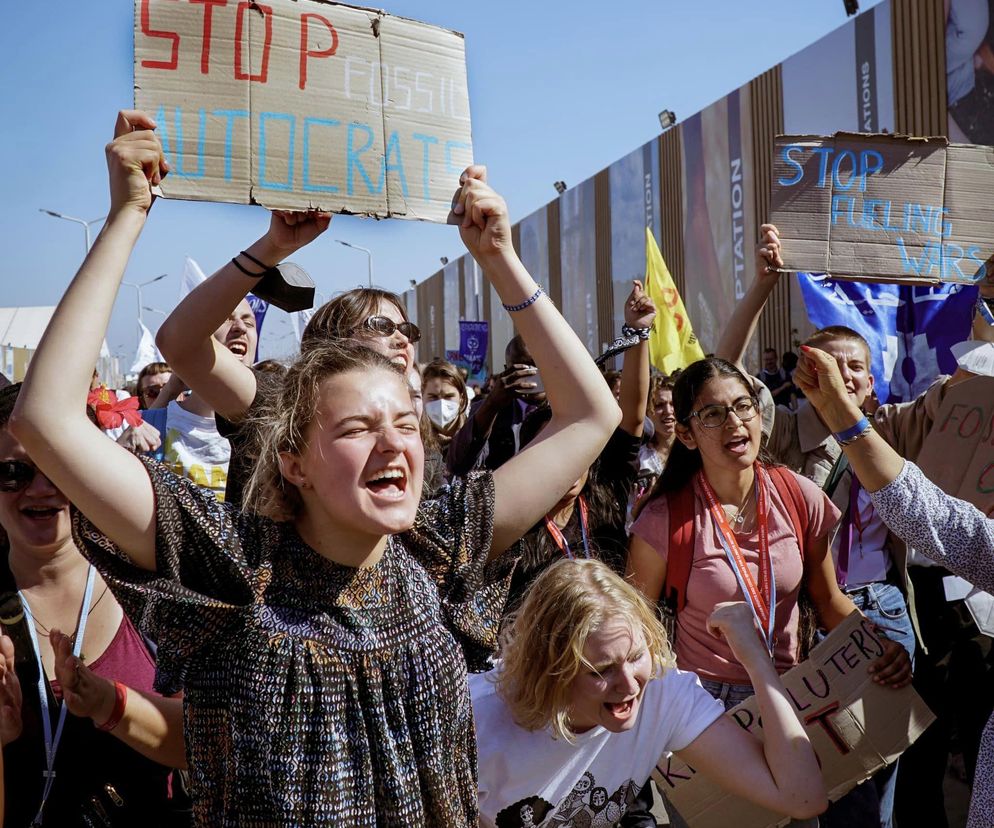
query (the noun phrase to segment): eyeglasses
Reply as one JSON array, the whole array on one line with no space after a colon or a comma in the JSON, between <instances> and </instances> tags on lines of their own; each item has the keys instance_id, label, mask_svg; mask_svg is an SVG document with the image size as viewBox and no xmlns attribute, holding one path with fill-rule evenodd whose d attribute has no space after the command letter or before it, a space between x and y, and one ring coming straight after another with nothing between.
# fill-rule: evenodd
<instances>
[{"instance_id":1,"label":"eyeglasses","mask_svg":"<svg viewBox=\"0 0 994 828\"><path fill-rule=\"evenodd\" d=\"M7 493L16 493L22 491L30 485L39 470L33 465L25 461L0 461L0 492Z\"/></svg>"},{"instance_id":2,"label":"eyeglasses","mask_svg":"<svg viewBox=\"0 0 994 828\"><path fill-rule=\"evenodd\" d=\"M403 335L413 344L419 341L421 337L421 332L417 325L410 322L396 323L387 316L371 316L364 321L361 327L378 335L388 337L398 331Z\"/></svg>"},{"instance_id":3,"label":"eyeglasses","mask_svg":"<svg viewBox=\"0 0 994 828\"><path fill-rule=\"evenodd\" d=\"M729 413L734 413L741 422L746 422L754 418L758 412L758 408L756 400L750 397L744 397L729 405L714 404L703 407L697 411L691 413L691 417L696 416L704 428L719 428L725 424Z\"/></svg>"}]
</instances>

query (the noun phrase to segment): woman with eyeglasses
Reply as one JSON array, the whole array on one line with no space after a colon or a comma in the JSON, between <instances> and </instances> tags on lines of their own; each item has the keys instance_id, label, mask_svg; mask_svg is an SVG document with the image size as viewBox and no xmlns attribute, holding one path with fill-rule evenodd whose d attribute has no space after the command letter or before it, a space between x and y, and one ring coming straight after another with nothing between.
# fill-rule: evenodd
<instances>
[{"instance_id":1,"label":"woman with eyeglasses","mask_svg":"<svg viewBox=\"0 0 994 828\"><path fill-rule=\"evenodd\" d=\"M153 692L154 657L95 568L87 563L72 541L69 500L38 468L6 426L21 388L19 384L0 390L0 521L5 537L0 567L0 742L3 746L4 786L8 794L5 826L20 828L33 824L49 826L170 826L188 824L169 799L169 766L186 767L181 699L164 698Z\"/></svg>"},{"instance_id":2,"label":"woman with eyeglasses","mask_svg":"<svg viewBox=\"0 0 994 828\"><path fill-rule=\"evenodd\" d=\"M813 482L765 461L761 449L761 416L752 385L734 365L715 357L693 363L676 380L673 391L677 438L660 479L637 507L627 567L635 583L652 600L663 599L665 610L675 615L677 666L697 672L706 688L730 708L754 693L747 672L729 647L709 634L706 621L716 603L745 599L751 608L779 673L797 664L802 655L801 611L798 600L802 587L810 597L820 627L830 631L857 608L838 587L826 535L839 518L839 511ZM891 640L884 655L871 668L875 682L897 688L909 683L911 676L907 652Z\"/></svg>"},{"instance_id":3,"label":"woman with eyeglasses","mask_svg":"<svg viewBox=\"0 0 994 828\"><path fill-rule=\"evenodd\" d=\"M621 414L584 346L516 257L506 203L487 185L485 167L464 170L452 215L461 237L532 348L538 367L559 367L545 382L555 415L542 437L494 473L471 474L429 501L421 498L424 457L417 412L402 366L358 338L308 346L290 368L255 430L261 444L243 510L222 502L155 462L108 443L79 412L126 266L153 204L152 186L169 170L151 118L141 111L120 112L107 156L112 204L100 234L60 302L32 363L10 427L72 501L81 550L101 569L118 598L158 643L157 686L184 688L184 720L196 824L213 828L304 826L477 826L478 820L476 744L466 665L496 649L499 614L514 558L504 554L592 461L617 424Z\"/></svg>"}]
</instances>

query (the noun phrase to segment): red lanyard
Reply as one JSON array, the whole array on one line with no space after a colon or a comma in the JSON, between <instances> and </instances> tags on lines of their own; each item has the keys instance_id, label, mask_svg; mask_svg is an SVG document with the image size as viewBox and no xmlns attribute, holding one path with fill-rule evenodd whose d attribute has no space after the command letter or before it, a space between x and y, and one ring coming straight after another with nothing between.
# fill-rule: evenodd
<instances>
[{"instance_id":1,"label":"red lanyard","mask_svg":"<svg viewBox=\"0 0 994 828\"><path fill-rule=\"evenodd\" d=\"M570 559L575 558L563 533L550 517L546 516L544 519L546 528L564 555ZM580 514L581 530L584 558L590 558L588 519L588 509L584 498L580 495L578 502Z\"/></svg>"},{"instance_id":2,"label":"red lanyard","mask_svg":"<svg viewBox=\"0 0 994 828\"><path fill-rule=\"evenodd\" d=\"M766 482L761 466L757 463L754 468L757 509L757 529L759 538L759 582L758 587L747 566L744 556L728 523L724 510L702 471L697 472L699 483L718 531L719 538L745 597L752 609L767 642L768 649L773 652L775 611L776 595L772 559L769 548L767 491Z\"/></svg>"}]
</instances>

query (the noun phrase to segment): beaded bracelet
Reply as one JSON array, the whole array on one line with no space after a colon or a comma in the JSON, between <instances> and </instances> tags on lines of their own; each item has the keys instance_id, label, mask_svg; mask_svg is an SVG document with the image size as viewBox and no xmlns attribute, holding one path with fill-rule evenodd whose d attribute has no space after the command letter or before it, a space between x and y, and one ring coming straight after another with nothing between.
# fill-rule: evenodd
<instances>
[{"instance_id":1,"label":"beaded bracelet","mask_svg":"<svg viewBox=\"0 0 994 828\"><path fill-rule=\"evenodd\" d=\"M872 429L870 422L864 415L858 422L851 427L841 432L833 433L834 439L842 446L846 446L867 435Z\"/></svg>"},{"instance_id":2,"label":"beaded bracelet","mask_svg":"<svg viewBox=\"0 0 994 828\"><path fill-rule=\"evenodd\" d=\"M520 304L514 305L503 304L504 309L509 312L515 312L523 310L536 302L544 293L543 289L540 285L533 295Z\"/></svg>"},{"instance_id":3,"label":"beaded bracelet","mask_svg":"<svg viewBox=\"0 0 994 828\"><path fill-rule=\"evenodd\" d=\"M111 731L116 728L122 719L125 712L127 701L127 687L119 681L114 681L115 697L115 704L110 716L104 723L95 725L97 729L106 732Z\"/></svg>"},{"instance_id":4,"label":"beaded bracelet","mask_svg":"<svg viewBox=\"0 0 994 828\"><path fill-rule=\"evenodd\" d=\"M645 341L650 339L651 327L634 327L626 324L621 328L622 336L626 338L637 337L641 340Z\"/></svg>"}]
</instances>

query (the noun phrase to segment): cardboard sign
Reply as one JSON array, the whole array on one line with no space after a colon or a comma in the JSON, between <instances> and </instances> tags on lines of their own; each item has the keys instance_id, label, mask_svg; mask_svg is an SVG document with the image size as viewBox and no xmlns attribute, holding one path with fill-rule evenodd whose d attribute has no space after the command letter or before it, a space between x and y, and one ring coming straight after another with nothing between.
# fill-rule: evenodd
<instances>
[{"instance_id":1,"label":"cardboard sign","mask_svg":"<svg viewBox=\"0 0 994 828\"><path fill-rule=\"evenodd\" d=\"M933 424L916 461L927 477L945 492L974 504L988 516L994 516L994 377L977 376L956 384L947 390Z\"/></svg>"},{"instance_id":2,"label":"cardboard sign","mask_svg":"<svg viewBox=\"0 0 994 828\"><path fill-rule=\"evenodd\" d=\"M839 278L915 283L957 282L974 284L994 268L994 216L989 195L994 189L994 147L948 144L945 138L920 138L838 133L834 137L778 136L775 149L771 220L781 232L786 271L823 272Z\"/></svg>"},{"instance_id":3,"label":"cardboard sign","mask_svg":"<svg viewBox=\"0 0 994 828\"><path fill-rule=\"evenodd\" d=\"M882 644L869 621L856 611L810 652L810 658L781 677L799 719L805 726L820 763L829 798L834 801L885 765L893 762L935 720L932 713L911 686L896 691L873 683L866 670L883 652ZM696 828L767 828L787 823L788 819L727 793L715 783L697 775L694 770L674 756L662 756L653 775L658 786L686 822ZM761 738L763 733L754 696L726 713L742 727Z\"/></svg>"},{"instance_id":4,"label":"cardboard sign","mask_svg":"<svg viewBox=\"0 0 994 828\"><path fill-rule=\"evenodd\" d=\"M260 204L273 209L318 209L372 216L445 221L463 168L472 160L470 117L462 35L388 14L316 0L135 0L135 105L157 119L159 135L173 172L162 182L162 195L177 198Z\"/></svg>"}]
</instances>

